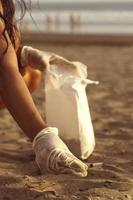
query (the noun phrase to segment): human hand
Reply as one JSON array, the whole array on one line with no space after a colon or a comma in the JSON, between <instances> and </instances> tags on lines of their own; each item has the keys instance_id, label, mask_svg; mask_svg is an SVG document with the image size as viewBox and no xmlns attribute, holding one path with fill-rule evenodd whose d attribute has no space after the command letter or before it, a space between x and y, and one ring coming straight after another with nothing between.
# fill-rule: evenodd
<instances>
[{"instance_id":1,"label":"human hand","mask_svg":"<svg viewBox=\"0 0 133 200\"><path fill-rule=\"evenodd\" d=\"M36 161L42 173L51 172L57 173L60 174L64 173L68 174L72 174L82 177L88 176L87 175L88 166L81 161L77 158L70 152L68 148L63 141L59 138L58 133L58 129L56 128L51 127L43 129L40 133L38 133L33 142L33 147L36 157Z\"/></svg>"},{"instance_id":2,"label":"human hand","mask_svg":"<svg viewBox=\"0 0 133 200\"><path fill-rule=\"evenodd\" d=\"M24 46L21 51L21 65L24 66L28 65L32 67L33 68L38 69L42 71L49 66L49 59L48 54L44 53L46 54L42 53L44 52L37 49L33 48L29 46Z\"/></svg>"}]
</instances>

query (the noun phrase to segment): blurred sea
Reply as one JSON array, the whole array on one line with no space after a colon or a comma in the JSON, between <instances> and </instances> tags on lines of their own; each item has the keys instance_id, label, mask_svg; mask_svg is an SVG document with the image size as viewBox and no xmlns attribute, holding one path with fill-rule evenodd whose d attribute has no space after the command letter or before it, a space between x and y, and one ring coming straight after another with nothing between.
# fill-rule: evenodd
<instances>
[{"instance_id":1,"label":"blurred sea","mask_svg":"<svg viewBox=\"0 0 133 200\"><path fill-rule=\"evenodd\" d=\"M100 34L104 33L123 34L133 34L133 1L127 1L111 2L105 2L101 1L97 2L75 3L42 3L38 4L34 2L28 6L30 11L24 16L23 23L19 24L22 31L41 32L72 33L70 32L83 33L96 33ZM19 17L19 12L16 12L17 20Z\"/></svg>"}]
</instances>

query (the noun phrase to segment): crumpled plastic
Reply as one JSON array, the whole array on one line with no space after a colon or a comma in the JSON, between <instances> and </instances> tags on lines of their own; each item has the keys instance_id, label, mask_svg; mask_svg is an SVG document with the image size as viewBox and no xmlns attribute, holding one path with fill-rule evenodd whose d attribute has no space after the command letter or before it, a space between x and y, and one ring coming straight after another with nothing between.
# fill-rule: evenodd
<instances>
[{"instance_id":1,"label":"crumpled plastic","mask_svg":"<svg viewBox=\"0 0 133 200\"><path fill-rule=\"evenodd\" d=\"M58 127L59 131L59 135L61 138L67 145L71 152L79 158L84 160L88 158L92 153L94 149L95 145L95 139L93 127L90 113L88 101L86 93L86 86L89 84L98 84L98 81L87 80L87 66L79 62L71 62L57 55L51 56L49 60L50 66L46 69L45 78L45 106L46 118L48 125Z\"/></svg>"}]
</instances>

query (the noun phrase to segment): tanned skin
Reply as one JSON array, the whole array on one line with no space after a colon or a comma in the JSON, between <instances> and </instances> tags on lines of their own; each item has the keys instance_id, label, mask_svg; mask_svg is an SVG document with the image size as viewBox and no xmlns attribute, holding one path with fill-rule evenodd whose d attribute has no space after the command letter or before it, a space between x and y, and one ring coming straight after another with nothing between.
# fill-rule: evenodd
<instances>
[{"instance_id":1,"label":"tanned skin","mask_svg":"<svg viewBox=\"0 0 133 200\"><path fill-rule=\"evenodd\" d=\"M12 44L8 35L6 32L7 36L9 45L6 53L4 55L3 53L6 48L7 45L5 39L2 34L5 25L1 18L0 21L0 95L2 98L7 108L25 134L32 140L33 140L37 133L42 130L42 129L47 127L46 123L44 122L37 109L34 103L31 95L19 71L18 61L16 52L19 47L19 41L16 35L16 44L17 48L15 49ZM0 0L0 10L3 14L3 10L2 5Z\"/></svg>"}]
</instances>

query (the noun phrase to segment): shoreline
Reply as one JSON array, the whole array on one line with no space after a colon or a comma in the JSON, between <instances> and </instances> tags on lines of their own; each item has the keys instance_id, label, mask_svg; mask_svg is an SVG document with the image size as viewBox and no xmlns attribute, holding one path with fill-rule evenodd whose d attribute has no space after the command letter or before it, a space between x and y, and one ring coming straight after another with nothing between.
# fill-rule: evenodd
<instances>
[{"instance_id":1,"label":"shoreline","mask_svg":"<svg viewBox=\"0 0 133 200\"><path fill-rule=\"evenodd\" d=\"M48 44L74 44L87 45L92 44L101 45L133 45L133 34L87 34L69 33L22 33L22 41L25 43L29 42L41 44L43 42L44 42Z\"/></svg>"}]
</instances>

